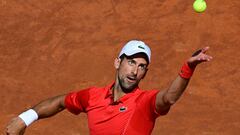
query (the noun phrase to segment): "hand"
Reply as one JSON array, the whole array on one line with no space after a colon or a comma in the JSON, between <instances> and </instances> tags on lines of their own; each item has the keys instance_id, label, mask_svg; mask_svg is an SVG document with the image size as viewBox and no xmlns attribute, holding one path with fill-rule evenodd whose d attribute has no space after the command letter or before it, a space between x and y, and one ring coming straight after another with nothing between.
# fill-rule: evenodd
<instances>
[{"instance_id":1,"label":"hand","mask_svg":"<svg viewBox=\"0 0 240 135\"><path fill-rule=\"evenodd\" d=\"M199 64L203 62L207 62L212 60L213 57L206 54L207 50L209 50L209 47L205 47L195 52L192 56L192 57L187 60L187 62L190 68L194 68Z\"/></svg>"},{"instance_id":2,"label":"hand","mask_svg":"<svg viewBox=\"0 0 240 135\"><path fill-rule=\"evenodd\" d=\"M25 131L26 127L25 123L24 122L21 118L17 117L15 118L13 118L7 126L6 128L6 132L5 135L23 135Z\"/></svg>"}]
</instances>

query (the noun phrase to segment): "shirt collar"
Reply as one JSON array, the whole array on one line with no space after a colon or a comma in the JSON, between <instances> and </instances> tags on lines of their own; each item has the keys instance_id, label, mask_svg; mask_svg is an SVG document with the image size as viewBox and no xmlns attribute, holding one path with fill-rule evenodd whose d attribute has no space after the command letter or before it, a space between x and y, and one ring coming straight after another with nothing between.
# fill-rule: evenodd
<instances>
[{"instance_id":1,"label":"shirt collar","mask_svg":"<svg viewBox=\"0 0 240 135\"><path fill-rule=\"evenodd\" d=\"M112 96L112 87L114 86L115 82L112 82L112 83L106 86L105 89L106 92L105 97L106 98L110 96Z\"/></svg>"},{"instance_id":2,"label":"shirt collar","mask_svg":"<svg viewBox=\"0 0 240 135\"><path fill-rule=\"evenodd\" d=\"M133 95L135 95L135 94L140 92L140 91L139 87L136 87L132 92L128 93L122 97L120 98L118 102L122 102L126 100ZM105 93L105 98L112 97L113 99L112 88L114 86L115 82L112 82L112 83L106 86L105 88L106 94Z\"/></svg>"}]
</instances>

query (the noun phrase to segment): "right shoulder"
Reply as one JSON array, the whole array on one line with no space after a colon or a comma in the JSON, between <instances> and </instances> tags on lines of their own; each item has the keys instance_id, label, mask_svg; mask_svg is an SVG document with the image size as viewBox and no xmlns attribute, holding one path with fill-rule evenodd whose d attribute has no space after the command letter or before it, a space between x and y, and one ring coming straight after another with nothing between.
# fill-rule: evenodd
<instances>
[{"instance_id":1,"label":"right shoulder","mask_svg":"<svg viewBox=\"0 0 240 135\"><path fill-rule=\"evenodd\" d=\"M102 96L104 92L105 94L105 89L103 88L98 87L94 86L84 89L78 90L74 90L68 93L67 96L74 95L76 95L80 97L88 97L88 99L96 98L97 97L101 97L101 94Z\"/></svg>"}]
</instances>

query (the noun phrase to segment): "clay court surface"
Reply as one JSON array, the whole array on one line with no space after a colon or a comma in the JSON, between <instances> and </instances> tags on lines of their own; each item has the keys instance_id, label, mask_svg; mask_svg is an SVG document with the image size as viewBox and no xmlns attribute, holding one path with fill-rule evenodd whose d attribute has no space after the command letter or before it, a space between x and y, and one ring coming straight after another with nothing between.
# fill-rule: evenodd
<instances>
[{"instance_id":1,"label":"clay court surface","mask_svg":"<svg viewBox=\"0 0 240 135\"><path fill-rule=\"evenodd\" d=\"M199 14L195 13L192 8L193 0L127 0L123 1L119 0L84 0L80 1L74 0L0 0L0 100L1 104L0 115L0 128L1 133L10 119L42 100L57 95L67 93L73 90L94 86L105 86L113 81L115 72L113 62L122 46L130 39L141 39L152 47L152 62L148 74L141 84L142 89L162 89L167 87L176 76L182 64L196 49L206 46L210 46L209 52L214 58L212 62L200 65L196 70L187 90L167 116L158 118L152 135L238 135L240 131L240 87L239 83L240 75L240 55L239 51L240 47L240 0L207 0L208 7L205 13ZM89 134L86 115L82 114L76 116L64 110L59 114L48 119L41 120L31 125L26 131L26 135L85 135Z\"/></svg>"}]
</instances>

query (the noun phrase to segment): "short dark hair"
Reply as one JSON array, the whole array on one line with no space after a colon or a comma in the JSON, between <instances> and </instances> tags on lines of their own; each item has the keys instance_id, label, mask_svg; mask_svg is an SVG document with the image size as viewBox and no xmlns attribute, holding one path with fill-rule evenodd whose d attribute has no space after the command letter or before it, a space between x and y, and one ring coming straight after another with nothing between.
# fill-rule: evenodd
<instances>
[{"instance_id":1,"label":"short dark hair","mask_svg":"<svg viewBox=\"0 0 240 135\"><path fill-rule=\"evenodd\" d=\"M128 56L126 54L122 54L119 58L122 60L126 57Z\"/></svg>"}]
</instances>

